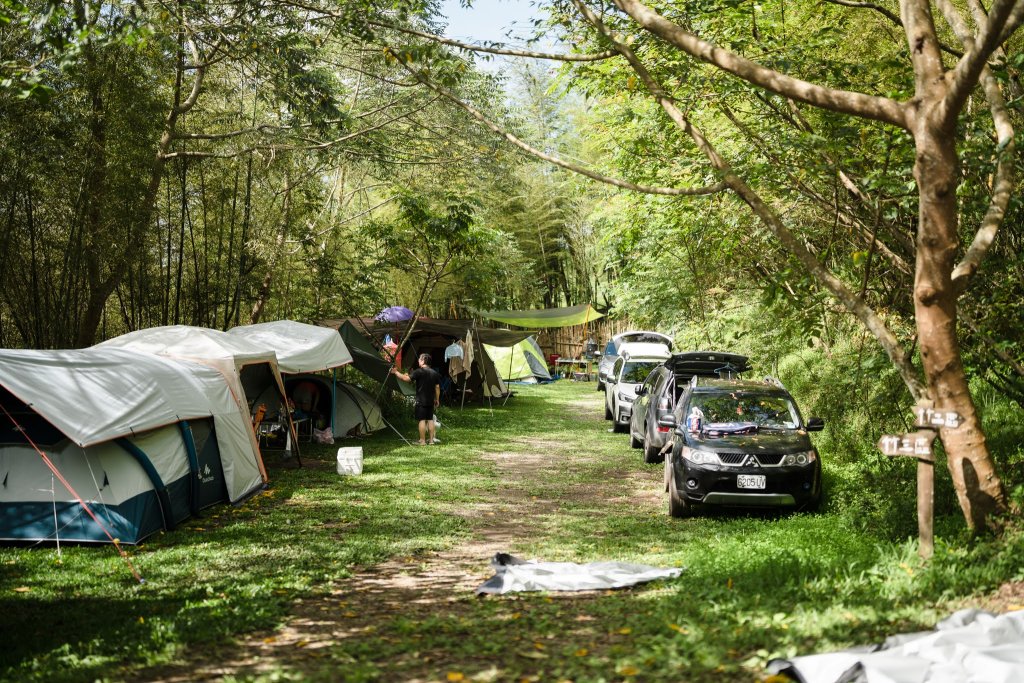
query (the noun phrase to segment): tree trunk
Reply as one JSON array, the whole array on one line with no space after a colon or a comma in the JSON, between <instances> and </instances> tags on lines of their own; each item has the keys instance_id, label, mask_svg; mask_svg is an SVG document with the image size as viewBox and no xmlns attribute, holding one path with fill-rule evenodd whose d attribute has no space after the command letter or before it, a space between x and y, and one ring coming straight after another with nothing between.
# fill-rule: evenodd
<instances>
[{"instance_id":1,"label":"tree trunk","mask_svg":"<svg viewBox=\"0 0 1024 683\"><path fill-rule=\"evenodd\" d=\"M290 178L290 174L286 170L286 175L283 202L282 217L278 231L272 251L268 258L267 269L255 302L251 310L249 323L254 324L258 323L269 298L276 268L285 246L290 229L291 217L291 192L293 188Z\"/></svg>"},{"instance_id":2,"label":"tree trunk","mask_svg":"<svg viewBox=\"0 0 1024 683\"><path fill-rule=\"evenodd\" d=\"M951 279L958 248L958 210L956 197L958 160L952 132L938 128L926 115L916 121L914 133L917 151L914 174L918 184L920 222L918 226L914 302L920 351L929 394L938 410L954 410L962 416L961 427L941 429L940 434L947 457L947 463L958 498L969 527L978 530L995 521L992 516L1008 509L1006 495L990 454L962 363L956 328L956 293Z\"/></svg>"}]
</instances>

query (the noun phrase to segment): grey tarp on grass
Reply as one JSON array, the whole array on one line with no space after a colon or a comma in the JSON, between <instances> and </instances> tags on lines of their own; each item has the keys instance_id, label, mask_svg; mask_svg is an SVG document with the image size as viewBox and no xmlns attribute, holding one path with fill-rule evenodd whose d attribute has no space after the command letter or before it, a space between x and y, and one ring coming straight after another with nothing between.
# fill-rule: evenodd
<instances>
[{"instance_id":1,"label":"grey tarp on grass","mask_svg":"<svg viewBox=\"0 0 1024 683\"><path fill-rule=\"evenodd\" d=\"M802 683L1016 683L1024 680L1024 610L997 615L969 608L959 611L939 623L934 631L895 635L886 640L882 645L830 653L796 657L788 660L772 660L768 666L768 672L785 675Z\"/></svg>"},{"instance_id":2,"label":"grey tarp on grass","mask_svg":"<svg viewBox=\"0 0 1024 683\"><path fill-rule=\"evenodd\" d=\"M625 587L660 579L675 578L681 574L682 568L660 568L647 565L611 561L582 564L563 562L547 562L525 561L505 553L497 553L490 562L496 574L476 589L477 594L501 594L511 592L540 591L569 591L602 590Z\"/></svg>"}]
</instances>

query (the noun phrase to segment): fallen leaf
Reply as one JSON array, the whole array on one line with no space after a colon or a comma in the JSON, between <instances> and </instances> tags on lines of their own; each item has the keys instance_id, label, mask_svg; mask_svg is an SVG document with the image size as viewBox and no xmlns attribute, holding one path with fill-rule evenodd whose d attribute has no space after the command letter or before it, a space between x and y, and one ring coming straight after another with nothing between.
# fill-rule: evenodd
<instances>
[{"instance_id":1,"label":"fallen leaf","mask_svg":"<svg viewBox=\"0 0 1024 683\"><path fill-rule=\"evenodd\" d=\"M583 657L589 654L589 653L588 649L584 648L579 648L581 649L576 650L574 654L578 657Z\"/></svg>"},{"instance_id":2,"label":"fallen leaf","mask_svg":"<svg viewBox=\"0 0 1024 683\"><path fill-rule=\"evenodd\" d=\"M627 665L619 669L619 673L624 676L634 676L640 673L638 669L632 666Z\"/></svg>"},{"instance_id":3,"label":"fallen leaf","mask_svg":"<svg viewBox=\"0 0 1024 683\"><path fill-rule=\"evenodd\" d=\"M454 683L464 681L465 677L463 673L455 671L449 671L446 676L447 681Z\"/></svg>"},{"instance_id":4,"label":"fallen leaf","mask_svg":"<svg viewBox=\"0 0 1024 683\"><path fill-rule=\"evenodd\" d=\"M618 629L617 633L624 635L629 635L632 631L633 630L629 627L625 627Z\"/></svg>"},{"instance_id":5,"label":"fallen leaf","mask_svg":"<svg viewBox=\"0 0 1024 683\"><path fill-rule=\"evenodd\" d=\"M263 639L263 642L268 644L273 643L277 640L275 636L271 636Z\"/></svg>"},{"instance_id":6,"label":"fallen leaf","mask_svg":"<svg viewBox=\"0 0 1024 683\"><path fill-rule=\"evenodd\" d=\"M519 654L524 657L532 659L545 659L549 657L546 654L535 650L529 650L531 651L520 652Z\"/></svg>"},{"instance_id":7,"label":"fallen leaf","mask_svg":"<svg viewBox=\"0 0 1024 683\"><path fill-rule=\"evenodd\" d=\"M301 648L305 647L309 644L309 640L301 640L295 643L295 647Z\"/></svg>"},{"instance_id":8,"label":"fallen leaf","mask_svg":"<svg viewBox=\"0 0 1024 683\"><path fill-rule=\"evenodd\" d=\"M15 593L16 592L23 593L31 591L30 587L21 586L13 589Z\"/></svg>"}]
</instances>

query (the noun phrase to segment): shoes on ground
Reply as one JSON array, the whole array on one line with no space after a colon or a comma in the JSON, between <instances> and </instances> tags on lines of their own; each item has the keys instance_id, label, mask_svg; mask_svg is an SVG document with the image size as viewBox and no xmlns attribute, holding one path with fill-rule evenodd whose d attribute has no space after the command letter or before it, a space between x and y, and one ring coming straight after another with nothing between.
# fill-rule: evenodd
<instances>
[{"instance_id":1,"label":"shoes on ground","mask_svg":"<svg viewBox=\"0 0 1024 683\"><path fill-rule=\"evenodd\" d=\"M441 443L440 439L435 438L430 441L431 444L439 444Z\"/></svg>"}]
</instances>

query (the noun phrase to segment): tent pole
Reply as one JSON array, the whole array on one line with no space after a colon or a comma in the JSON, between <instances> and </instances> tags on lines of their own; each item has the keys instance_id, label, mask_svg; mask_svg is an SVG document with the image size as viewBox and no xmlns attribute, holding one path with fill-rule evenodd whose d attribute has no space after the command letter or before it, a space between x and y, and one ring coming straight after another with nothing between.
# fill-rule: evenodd
<instances>
[{"instance_id":1,"label":"tent pole","mask_svg":"<svg viewBox=\"0 0 1024 683\"><path fill-rule=\"evenodd\" d=\"M481 369L484 389L487 395L490 414L493 415L493 404L490 389L487 385L486 371L483 363L482 356L485 353L480 338L476 319L474 316L473 323L478 351L481 356L478 360L478 363Z\"/></svg>"},{"instance_id":2,"label":"tent pole","mask_svg":"<svg viewBox=\"0 0 1024 683\"><path fill-rule=\"evenodd\" d=\"M400 431L395 428L392 424L385 419L382 414L381 420L396 433L402 441L404 441L406 445L411 445L411 442L402 435Z\"/></svg>"},{"instance_id":3,"label":"tent pole","mask_svg":"<svg viewBox=\"0 0 1024 683\"><path fill-rule=\"evenodd\" d=\"M332 436L335 436L335 417L337 401L336 402L337 384L337 367L332 368L332 396L331 417L330 424Z\"/></svg>"}]
</instances>

